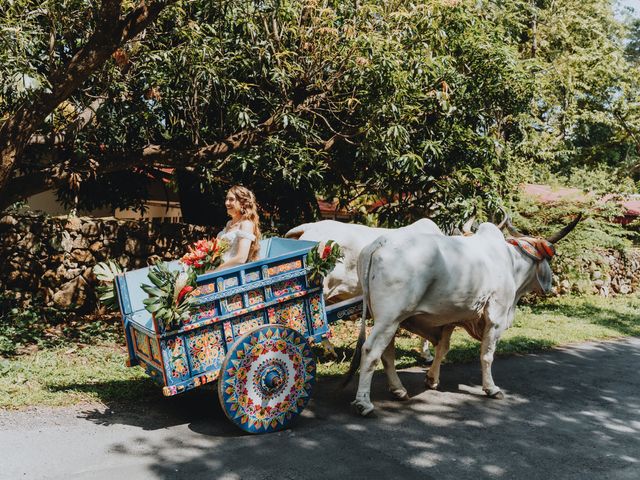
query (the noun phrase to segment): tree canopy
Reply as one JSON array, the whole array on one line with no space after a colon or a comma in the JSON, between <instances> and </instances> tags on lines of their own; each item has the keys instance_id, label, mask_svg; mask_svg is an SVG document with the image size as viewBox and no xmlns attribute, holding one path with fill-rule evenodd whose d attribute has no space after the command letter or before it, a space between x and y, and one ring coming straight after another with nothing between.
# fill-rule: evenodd
<instances>
[{"instance_id":1,"label":"tree canopy","mask_svg":"<svg viewBox=\"0 0 640 480\"><path fill-rule=\"evenodd\" d=\"M429 215L444 225L474 209L486 216L514 195L518 183L554 176L570 176L596 167L621 177L635 176L639 153L638 62L632 29L616 19L609 0L483 0L438 0L409 2L397 0L188 0L141 2L105 0L98 6L87 0L14 0L0 5L0 155L0 209L31 193L54 187L68 203L88 207L101 205L140 206L149 179L169 177L183 193L190 188L219 195L230 183L242 182L255 190L265 209L289 224L314 215L316 195L337 199L350 208L377 198L386 200L377 212L380 222L394 224Z\"/></svg>"}]
</instances>

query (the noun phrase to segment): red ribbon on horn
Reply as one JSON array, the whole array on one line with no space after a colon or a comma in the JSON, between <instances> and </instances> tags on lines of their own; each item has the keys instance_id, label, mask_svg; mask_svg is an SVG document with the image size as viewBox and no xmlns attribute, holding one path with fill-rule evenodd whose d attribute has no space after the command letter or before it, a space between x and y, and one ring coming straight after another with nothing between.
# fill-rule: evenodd
<instances>
[{"instance_id":1,"label":"red ribbon on horn","mask_svg":"<svg viewBox=\"0 0 640 480\"><path fill-rule=\"evenodd\" d=\"M553 244L544 239L527 237L515 238L510 237L506 239L508 243L515 246L526 255L531 258L538 261L547 260L551 260L556 253L555 248Z\"/></svg>"}]
</instances>

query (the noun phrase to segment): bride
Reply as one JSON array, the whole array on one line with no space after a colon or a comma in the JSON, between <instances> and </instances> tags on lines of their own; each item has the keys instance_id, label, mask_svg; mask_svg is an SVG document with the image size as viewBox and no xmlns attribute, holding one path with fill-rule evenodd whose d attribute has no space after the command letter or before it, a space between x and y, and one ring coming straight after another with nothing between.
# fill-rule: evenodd
<instances>
[{"instance_id":1,"label":"bride","mask_svg":"<svg viewBox=\"0 0 640 480\"><path fill-rule=\"evenodd\" d=\"M225 206L228 214L231 218L222 231L218 233L217 238L228 241L229 247L222 257L222 263L213 271L217 271L257 260L259 253L259 244L261 236L255 196L252 191L242 186L235 185L228 190L225 200Z\"/></svg>"}]
</instances>

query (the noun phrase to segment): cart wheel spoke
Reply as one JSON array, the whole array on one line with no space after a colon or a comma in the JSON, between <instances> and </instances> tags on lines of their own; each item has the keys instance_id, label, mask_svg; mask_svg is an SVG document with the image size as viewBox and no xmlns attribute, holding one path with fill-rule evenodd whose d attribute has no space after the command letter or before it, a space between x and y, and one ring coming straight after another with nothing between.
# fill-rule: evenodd
<instances>
[{"instance_id":1,"label":"cart wheel spoke","mask_svg":"<svg viewBox=\"0 0 640 480\"><path fill-rule=\"evenodd\" d=\"M285 428L304 410L310 398L315 381L316 365L310 346L302 334L293 329L278 325L265 325L252 330L241 337L232 345L224 361L218 383L218 391L221 404L228 418L243 430L252 433L265 433L277 431Z\"/></svg>"}]
</instances>

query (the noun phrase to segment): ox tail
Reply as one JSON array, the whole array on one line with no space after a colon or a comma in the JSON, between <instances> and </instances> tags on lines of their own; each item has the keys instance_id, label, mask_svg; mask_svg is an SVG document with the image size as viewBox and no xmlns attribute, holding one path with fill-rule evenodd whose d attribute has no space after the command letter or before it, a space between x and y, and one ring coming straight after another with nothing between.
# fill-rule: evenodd
<instances>
[{"instance_id":1,"label":"ox tail","mask_svg":"<svg viewBox=\"0 0 640 480\"><path fill-rule=\"evenodd\" d=\"M366 328L367 308L369 304L369 274L373 256L373 254L377 248L371 250L365 265L363 265L364 270L361 277L362 281L363 299L363 306L360 330L354 354L351 360L350 366L342 385L344 387L348 386L359 367L361 359L363 345L366 339Z\"/></svg>"}]
</instances>

